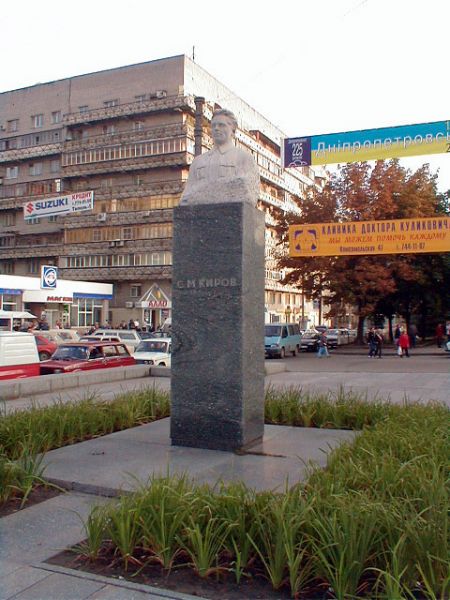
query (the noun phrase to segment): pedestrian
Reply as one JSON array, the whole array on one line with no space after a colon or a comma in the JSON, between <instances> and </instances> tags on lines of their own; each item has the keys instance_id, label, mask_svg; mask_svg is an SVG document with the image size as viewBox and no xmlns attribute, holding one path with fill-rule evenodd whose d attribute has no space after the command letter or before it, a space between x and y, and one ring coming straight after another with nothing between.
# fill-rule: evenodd
<instances>
[{"instance_id":1,"label":"pedestrian","mask_svg":"<svg viewBox=\"0 0 450 600\"><path fill-rule=\"evenodd\" d=\"M450 342L450 321L447 321L446 324L446 329L447 341Z\"/></svg>"},{"instance_id":2,"label":"pedestrian","mask_svg":"<svg viewBox=\"0 0 450 600\"><path fill-rule=\"evenodd\" d=\"M394 342L397 346L398 345L398 341L401 334L401 328L399 324L397 324L394 333Z\"/></svg>"},{"instance_id":3,"label":"pedestrian","mask_svg":"<svg viewBox=\"0 0 450 600\"><path fill-rule=\"evenodd\" d=\"M320 357L324 356L329 357L329 355L327 347L327 338L325 332L321 332L318 343L318 351L317 356Z\"/></svg>"},{"instance_id":4,"label":"pedestrian","mask_svg":"<svg viewBox=\"0 0 450 600\"><path fill-rule=\"evenodd\" d=\"M437 347L441 349L444 340L444 336L445 332L444 327L442 323L439 323L436 328L436 337Z\"/></svg>"},{"instance_id":5,"label":"pedestrian","mask_svg":"<svg viewBox=\"0 0 450 600\"><path fill-rule=\"evenodd\" d=\"M376 346L375 351L375 356L377 356L380 360L382 357L382 348L384 340L383 335L380 329L375 330L375 342Z\"/></svg>"},{"instance_id":6,"label":"pedestrian","mask_svg":"<svg viewBox=\"0 0 450 600\"><path fill-rule=\"evenodd\" d=\"M371 327L367 335L367 342L369 346L369 352L368 357L372 358L376 355L377 346L375 334L375 328Z\"/></svg>"},{"instance_id":7,"label":"pedestrian","mask_svg":"<svg viewBox=\"0 0 450 600\"><path fill-rule=\"evenodd\" d=\"M406 331L403 330L399 338L399 346L398 344L399 351L398 353L402 358L405 354L407 358L408 356L409 358L409 350L410 344L409 337Z\"/></svg>"},{"instance_id":8,"label":"pedestrian","mask_svg":"<svg viewBox=\"0 0 450 600\"><path fill-rule=\"evenodd\" d=\"M411 324L409 330L409 334L411 347L414 348L416 347L417 335L417 328L415 324Z\"/></svg>"}]
</instances>

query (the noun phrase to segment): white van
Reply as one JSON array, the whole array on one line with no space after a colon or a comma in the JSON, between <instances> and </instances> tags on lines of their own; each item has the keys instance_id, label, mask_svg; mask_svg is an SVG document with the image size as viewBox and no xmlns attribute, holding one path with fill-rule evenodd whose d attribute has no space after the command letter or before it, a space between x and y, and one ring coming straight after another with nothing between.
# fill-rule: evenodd
<instances>
[{"instance_id":1,"label":"white van","mask_svg":"<svg viewBox=\"0 0 450 600\"><path fill-rule=\"evenodd\" d=\"M30 377L40 375L40 361L35 338L31 333L12 332L0 331L0 380Z\"/></svg>"}]
</instances>

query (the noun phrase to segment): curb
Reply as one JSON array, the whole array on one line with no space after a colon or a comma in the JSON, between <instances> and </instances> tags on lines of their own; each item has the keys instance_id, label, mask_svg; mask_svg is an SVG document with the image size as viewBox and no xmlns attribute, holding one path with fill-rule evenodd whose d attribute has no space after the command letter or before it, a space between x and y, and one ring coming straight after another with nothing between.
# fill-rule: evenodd
<instances>
[{"instance_id":1,"label":"curb","mask_svg":"<svg viewBox=\"0 0 450 600\"><path fill-rule=\"evenodd\" d=\"M157 588L149 585L130 582L124 579L109 578L101 575L97 575L86 571L82 571L56 565L45 562L31 565L34 568L50 572L77 578L79 579L88 580L132 591L135 591L170 600L208 600L200 596L195 596L183 593L165 589Z\"/></svg>"}]
</instances>

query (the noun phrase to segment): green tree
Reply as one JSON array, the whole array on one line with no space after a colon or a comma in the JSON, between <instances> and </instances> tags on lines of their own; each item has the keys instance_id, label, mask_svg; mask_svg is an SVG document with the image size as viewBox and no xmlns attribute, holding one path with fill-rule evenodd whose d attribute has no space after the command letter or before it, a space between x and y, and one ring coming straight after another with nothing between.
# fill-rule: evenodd
<instances>
[{"instance_id":1,"label":"green tree","mask_svg":"<svg viewBox=\"0 0 450 600\"><path fill-rule=\"evenodd\" d=\"M326 316L337 316L345 303L356 307L358 318L358 339L362 339L364 318L381 312L391 319L394 313L400 311L409 320L411 312L418 309L417 300L430 278L426 267L429 262L419 255L406 254L357 256L292 258L280 251L279 265L287 270L285 282L299 286L310 298L320 298L326 289L332 311ZM415 172L411 172L400 165L398 159L386 161L377 161L373 168L367 163L351 163L341 167L330 179L323 190L310 189L302 206L301 215L287 214L280 219L279 231L282 244L287 241L289 224L377 220L429 216L445 212L448 208L448 201L437 193L436 184L437 176L431 173L428 165L424 165ZM436 267L435 271L444 280L444 269ZM441 294L438 288L434 294Z\"/></svg>"}]
</instances>

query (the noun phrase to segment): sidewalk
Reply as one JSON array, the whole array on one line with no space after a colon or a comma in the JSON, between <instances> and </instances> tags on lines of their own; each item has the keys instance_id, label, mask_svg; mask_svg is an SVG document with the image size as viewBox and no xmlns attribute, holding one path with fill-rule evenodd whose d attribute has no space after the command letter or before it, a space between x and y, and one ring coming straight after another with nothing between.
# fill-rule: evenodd
<instances>
[{"instance_id":1,"label":"sidewalk","mask_svg":"<svg viewBox=\"0 0 450 600\"><path fill-rule=\"evenodd\" d=\"M44 563L47 559L69 546L80 542L85 536L80 518L86 518L93 504L107 502L107 497L132 489L131 472L144 481L154 472L186 472L204 482L215 482L219 477L226 479L242 478L252 487L260 489L282 486L287 475L292 483L304 475L299 458L325 461L325 451L353 436L352 432L325 430L304 430L286 427L266 426L264 444L243 456L221 452L175 447L168 445L168 419L139 427L53 451L46 455L46 476L70 489L68 493L0 519L0 600L158 600L201 600L201 598L67 569ZM286 371L266 375L266 385L284 387L290 385L312 391L337 391L340 386L371 394L390 395L393 401L436 399L450 405L449 384L450 356L441 349L431 347L417 348L410 359L396 358L393 347L382 360L367 358L366 347L354 347L355 352L335 350L328 359L319 359L312 353L273 362L274 372L282 367ZM170 378L162 377L136 380L147 384L157 379L164 390L169 388ZM116 393L121 390L114 383Z\"/></svg>"}]
</instances>

